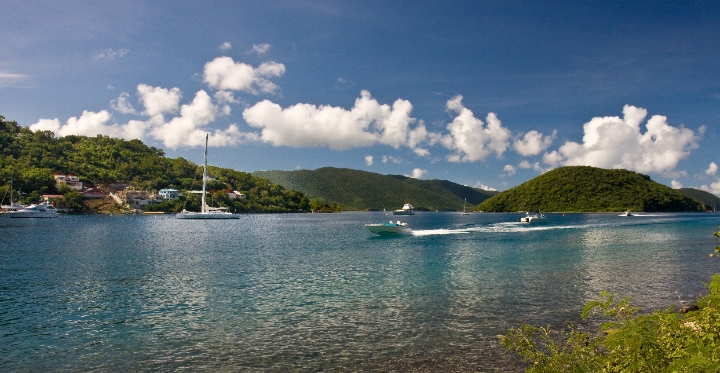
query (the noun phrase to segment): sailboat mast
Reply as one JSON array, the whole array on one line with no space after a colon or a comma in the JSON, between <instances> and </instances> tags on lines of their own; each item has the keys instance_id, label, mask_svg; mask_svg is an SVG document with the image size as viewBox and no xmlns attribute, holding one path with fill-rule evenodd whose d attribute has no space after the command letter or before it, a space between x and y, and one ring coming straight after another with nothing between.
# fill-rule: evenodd
<instances>
[{"instance_id":1,"label":"sailboat mast","mask_svg":"<svg viewBox=\"0 0 720 373\"><path fill-rule=\"evenodd\" d=\"M206 192L207 170L207 150L208 138L208 134L206 134L205 150L204 155L203 177L203 186L201 202L201 212L206 212L206 207L205 196Z\"/></svg>"}]
</instances>

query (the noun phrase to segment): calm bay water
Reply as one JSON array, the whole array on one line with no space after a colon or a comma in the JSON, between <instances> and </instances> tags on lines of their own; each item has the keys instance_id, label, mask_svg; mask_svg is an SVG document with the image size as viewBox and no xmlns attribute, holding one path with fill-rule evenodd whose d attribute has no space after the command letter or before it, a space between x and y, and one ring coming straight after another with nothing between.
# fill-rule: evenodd
<instances>
[{"instance_id":1,"label":"calm bay water","mask_svg":"<svg viewBox=\"0 0 720 373\"><path fill-rule=\"evenodd\" d=\"M545 227L527 227L515 222L519 214L492 214L422 213L404 218L416 232L412 237L386 238L372 237L362 224L400 218L372 212L333 214L245 215L239 220L199 221L177 220L170 216L67 216L46 220L0 219L0 371L10 371L466 371L512 371L520 368L514 356L497 345L497 336L525 320L538 326L577 320L583 305L605 289L625 297L648 310L677 305L702 293L712 274L720 271L720 261L709 257L718 241L711 235L720 226L720 214L650 214L626 218L611 214L551 214Z\"/></svg>"}]
</instances>

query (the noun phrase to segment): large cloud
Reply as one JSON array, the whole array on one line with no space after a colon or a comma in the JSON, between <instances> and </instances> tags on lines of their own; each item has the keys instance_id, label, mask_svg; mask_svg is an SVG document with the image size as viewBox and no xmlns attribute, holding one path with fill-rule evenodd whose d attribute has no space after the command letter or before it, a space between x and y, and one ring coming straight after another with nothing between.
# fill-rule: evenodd
<instances>
[{"instance_id":1,"label":"large cloud","mask_svg":"<svg viewBox=\"0 0 720 373\"><path fill-rule=\"evenodd\" d=\"M108 112L104 110L98 112L84 111L80 117L71 117L63 126L57 118L53 119L41 119L36 123L29 126L29 129L33 131L44 130L49 130L54 132L56 136L60 137L72 135L95 136L99 134L128 139L141 139L143 136L147 127L146 122L133 120L124 125L109 123L113 116Z\"/></svg>"},{"instance_id":2,"label":"large cloud","mask_svg":"<svg viewBox=\"0 0 720 373\"><path fill-rule=\"evenodd\" d=\"M517 153L523 156L533 156L539 154L550 146L556 136L557 131L553 131L551 136L545 136L540 132L533 130L526 133L523 138L515 139L513 146Z\"/></svg>"},{"instance_id":3,"label":"large cloud","mask_svg":"<svg viewBox=\"0 0 720 373\"><path fill-rule=\"evenodd\" d=\"M409 101L398 99L391 105L379 104L377 100L373 99L368 91L362 91L353 108L348 110L339 107L298 104L285 108L268 100L264 100L243 111L243 117L250 126L262 129L260 139L276 146L309 147L316 146L327 146L332 149L337 150L369 146L379 143L398 148L402 146L423 150L417 147L427 136L427 132L422 121L413 130L409 126L416 120L410 117L412 106Z\"/></svg>"},{"instance_id":4,"label":"large cloud","mask_svg":"<svg viewBox=\"0 0 720 373\"><path fill-rule=\"evenodd\" d=\"M475 118L473 113L462 105L462 96L458 95L447 101L447 109L458 114L447 127L449 134L442 137L441 143L447 148L452 150L456 153L449 156L448 160L454 162L470 162L484 159L494 152L498 157L502 155L508 147L511 134L510 130L502 126L495 113L489 113L486 118L487 126L479 119Z\"/></svg>"},{"instance_id":5,"label":"large cloud","mask_svg":"<svg viewBox=\"0 0 720 373\"><path fill-rule=\"evenodd\" d=\"M551 166L564 165L586 165L604 168L622 168L645 173L658 173L670 176L684 174L675 170L679 161L688 157L690 150L697 148L698 138L692 130L681 127L673 127L667 124L666 117L658 115L652 116L645 124L646 132L641 132L640 125L647 115L647 110L627 105L623 109L624 117L597 117L584 124L583 143L567 142L557 150L544 155L544 161Z\"/></svg>"},{"instance_id":6,"label":"large cloud","mask_svg":"<svg viewBox=\"0 0 720 373\"><path fill-rule=\"evenodd\" d=\"M260 92L267 93L272 93L277 89L276 85L268 80L269 77L278 77L283 75L286 69L283 64L271 61L266 62L255 68L248 64L233 61L231 57L218 57L204 65L204 81L212 88L224 90L234 90L243 91L255 94Z\"/></svg>"},{"instance_id":7,"label":"large cloud","mask_svg":"<svg viewBox=\"0 0 720 373\"><path fill-rule=\"evenodd\" d=\"M169 113L176 112L178 108L180 100L182 96L179 88L168 89L160 87L154 87L140 83L137 88L138 95L142 104L145 108L145 114L152 116Z\"/></svg>"}]
</instances>

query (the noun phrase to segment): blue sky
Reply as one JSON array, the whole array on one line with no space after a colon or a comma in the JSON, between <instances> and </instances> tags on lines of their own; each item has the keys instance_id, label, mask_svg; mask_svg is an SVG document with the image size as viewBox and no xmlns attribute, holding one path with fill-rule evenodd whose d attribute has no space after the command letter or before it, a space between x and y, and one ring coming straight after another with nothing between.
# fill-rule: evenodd
<instances>
[{"instance_id":1,"label":"blue sky","mask_svg":"<svg viewBox=\"0 0 720 373\"><path fill-rule=\"evenodd\" d=\"M641 172L668 186L701 188L720 195L718 136L720 105L720 2L602 2L601 6L559 2L501 1L426 2L422 1L212 1L35 2L4 0L0 44L0 115L32 129L51 129L59 136L75 134L138 138L173 157L180 156L201 163L204 133L211 133L210 163L243 171L311 169L327 166L354 168L385 174L403 174L424 179L445 179L466 185L505 190L557 166L582 164L608 168L624 168Z\"/></svg>"}]
</instances>

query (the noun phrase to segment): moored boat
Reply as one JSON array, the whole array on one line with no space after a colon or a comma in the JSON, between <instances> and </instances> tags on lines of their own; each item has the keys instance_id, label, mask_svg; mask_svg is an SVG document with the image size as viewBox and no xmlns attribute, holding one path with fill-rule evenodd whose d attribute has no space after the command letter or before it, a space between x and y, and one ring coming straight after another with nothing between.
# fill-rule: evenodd
<instances>
[{"instance_id":1,"label":"moored boat","mask_svg":"<svg viewBox=\"0 0 720 373\"><path fill-rule=\"evenodd\" d=\"M227 211L227 208L223 207L216 208L208 206L206 203L207 168L207 153L208 135L206 134L204 161L203 170L203 185L201 201L201 212L194 212L183 209L180 213L176 214L176 218L181 219L238 219L239 215Z\"/></svg>"},{"instance_id":2,"label":"moored boat","mask_svg":"<svg viewBox=\"0 0 720 373\"><path fill-rule=\"evenodd\" d=\"M413 205L406 203L401 209L393 211L393 215L414 215Z\"/></svg>"},{"instance_id":3,"label":"moored boat","mask_svg":"<svg viewBox=\"0 0 720 373\"><path fill-rule=\"evenodd\" d=\"M38 204L33 204L14 211L6 211L2 213L2 216L10 218L55 218L58 216L57 209L53 205L45 203Z\"/></svg>"},{"instance_id":4,"label":"moored boat","mask_svg":"<svg viewBox=\"0 0 720 373\"><path fill-rule=\"evenodd\" d=\"M371 233L382 236L389 235L405 235L412 234L412 230L407 223L403 223L399 221L395 222L390 221L386 223L374 224L365 224L366 229L368 229Z\"/></svg>"}]
</instances>

